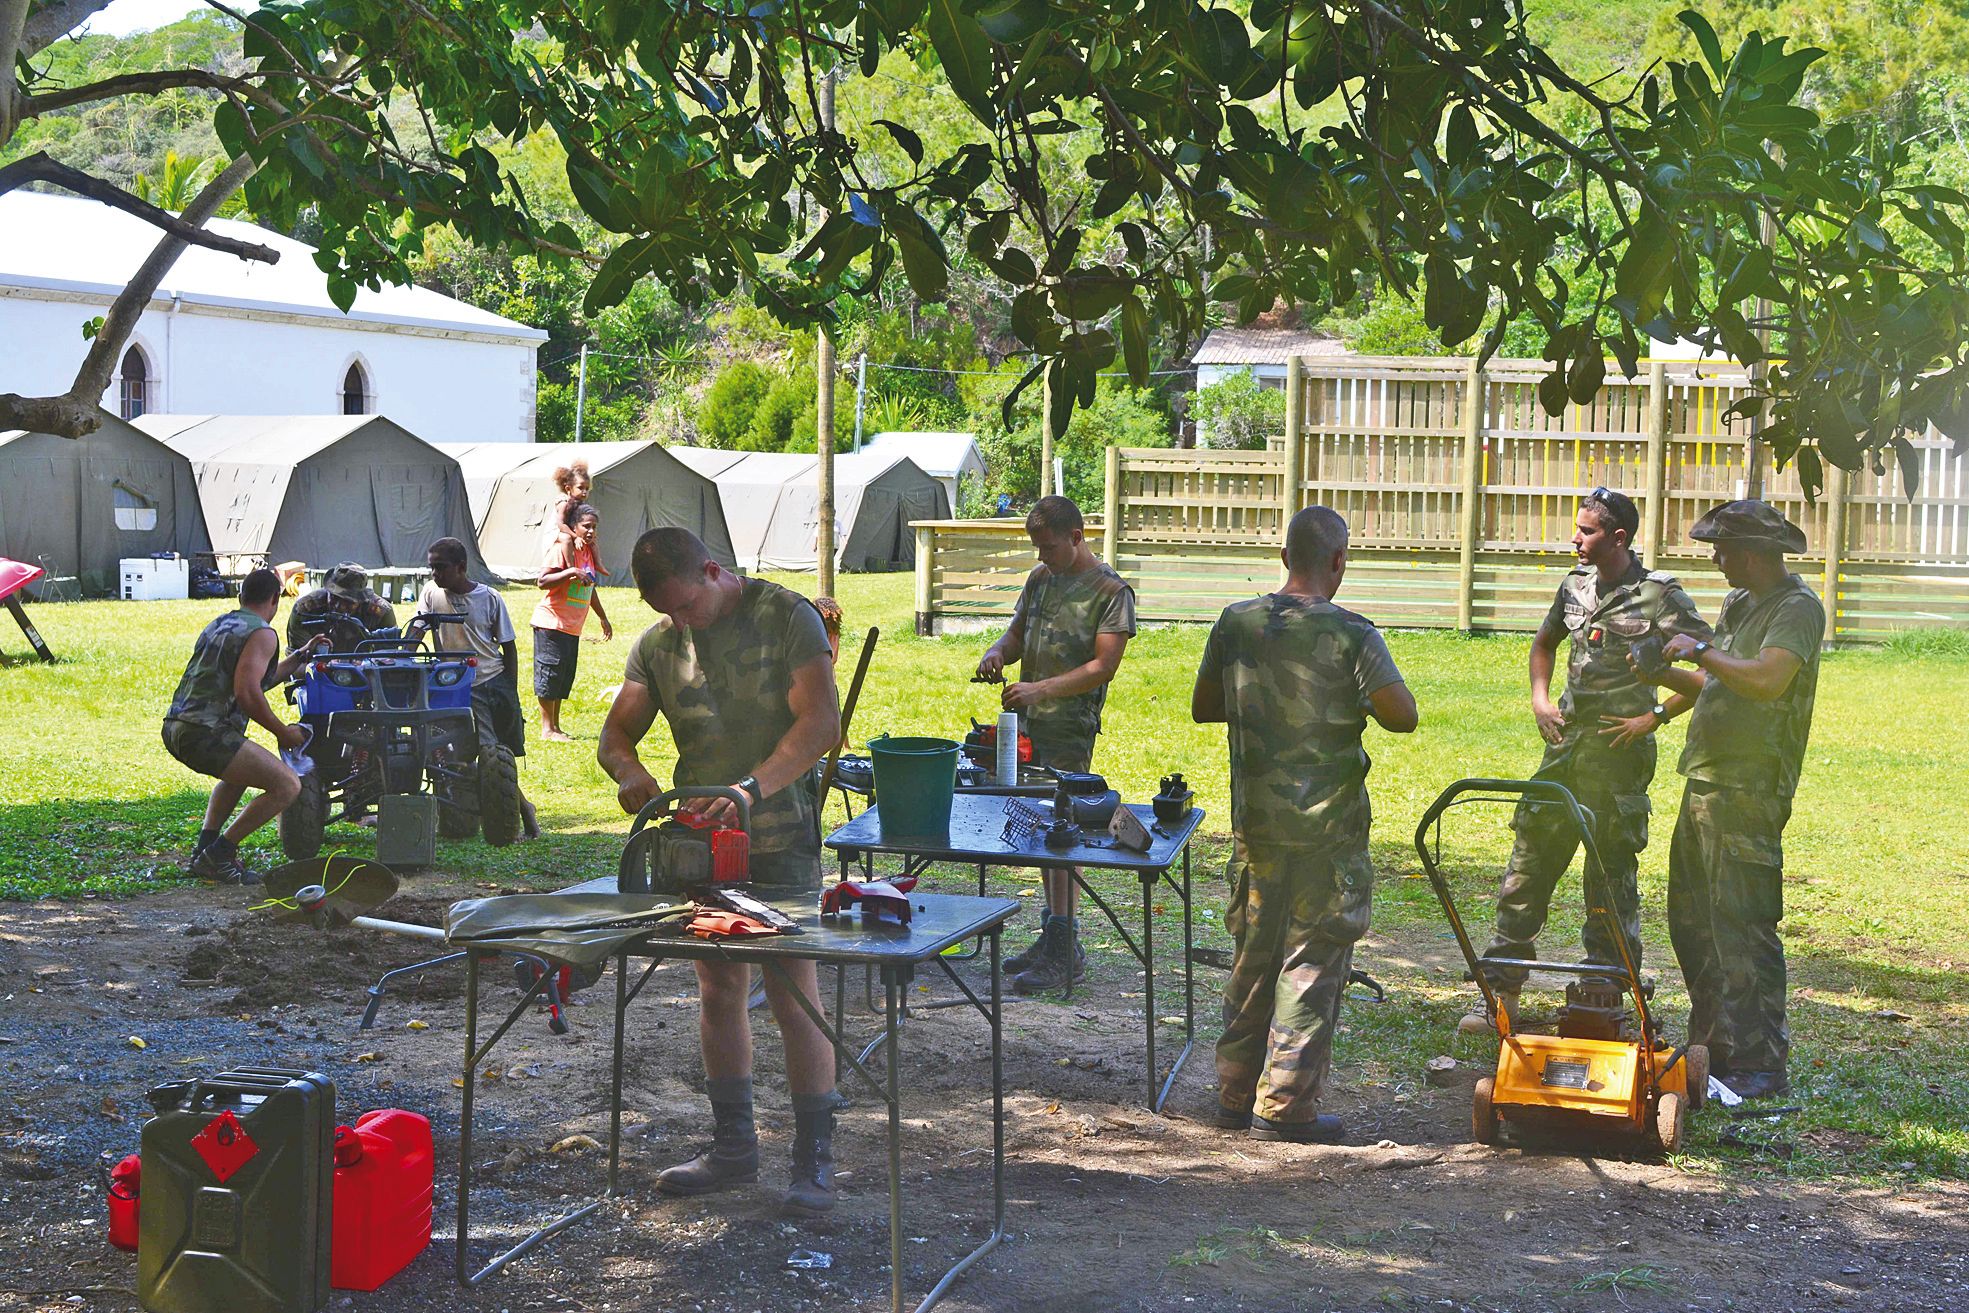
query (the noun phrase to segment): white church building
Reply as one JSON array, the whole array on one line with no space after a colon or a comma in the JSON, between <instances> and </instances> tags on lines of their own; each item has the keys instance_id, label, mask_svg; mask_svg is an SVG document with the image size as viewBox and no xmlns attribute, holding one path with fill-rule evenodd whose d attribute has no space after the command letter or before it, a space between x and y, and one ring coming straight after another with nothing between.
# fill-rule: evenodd
<instances>
[{"instance_id":1,"label":"white church building","mask_svg":"<svg viewBox=\"0 0 1969 1313\"><path fill-rule=\"evenodd\" d=\"M333 305L312 247L248 223L214 219L211 231L272 247L281 257L273 266L194 246L185 251L159 287L125 351L101 405L129 420L151 412L260 415L379 414L432 443L531 442L535 435L536 353L549 334L420 287L360 290L347 314ZM0 391L47 396L68 390L88 349L83 325L102 315L162 235L160 230L120 210L80 198L15 191L0 196Z\"/></svg>"}]
</instances>

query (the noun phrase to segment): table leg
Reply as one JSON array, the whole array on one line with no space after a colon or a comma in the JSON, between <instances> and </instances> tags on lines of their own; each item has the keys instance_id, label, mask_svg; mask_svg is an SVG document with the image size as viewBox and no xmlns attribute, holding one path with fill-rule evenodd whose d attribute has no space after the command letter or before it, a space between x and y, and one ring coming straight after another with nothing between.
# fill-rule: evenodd
<instances>
[{"instance_id":1,"label":"table leg","mask_svg":"<svg viewBox=\"0 0 1969 1313\"><path fill-rule=\"evenodd\" d=\"M903 1313L903 1256L904 1240L902 1223L900 1122L899 1105L899 1053L898 1022L902 985L897 968L885 967L883 971L885 988L888 1053L887 1077L889 1181L890 1185L891 1293L892 1313Z\"/></svg>"},{"instance_id":2,"label":"table leg","mask_svg":"<svg viewBox=\"0 0 1969 1313\"><path fill-rule=\"evenodd\" d=\"M477 1018L479 954L468 951L465 1010L466 1043L464 1053L463 1081L456 1214L455 1274L459 1284L473 1285L469 1270L468 1238L469 1232L468 1213L471 1176L474 1103L474 1069L477 1046Z\"/></svg>"},{"instance_id":3,"label":"table leg","mask_svg":"<svg viewBox=\"0 0 1969 1313\"><path fill-rule=\"evenodd\" d=\"M1160 1111L1160 1101L1157 1096L1156 1026L1157 1022L1153 928L1154 875L1144 874L1141 881L1143 904L1142 934L1145 988L1146 1038L1146 1062L1148 1075L1149 1105L1152 1111Z\"/></svg>"}]
</instances>

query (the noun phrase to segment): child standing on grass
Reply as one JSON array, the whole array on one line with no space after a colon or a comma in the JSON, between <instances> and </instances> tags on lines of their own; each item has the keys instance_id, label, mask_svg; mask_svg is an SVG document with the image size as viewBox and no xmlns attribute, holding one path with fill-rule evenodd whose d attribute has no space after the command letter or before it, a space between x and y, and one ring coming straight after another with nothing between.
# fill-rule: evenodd
<instances>
[{"instance_id":1,"label":"child standing on grass","mask_svg":"<svg viewBox=\"0 0 1969 1313\"><path fill-rule=\"evenodd\" d=\"M533 632L535 690L540 710L542 740L558 742L572 741L559 725L560 704L570 695L577 670L579 641L591 608L601 625L604 640L612 639L612 627L595 588L597 572L593 551L599 516L593 507L583 503L570 512L570 536L551 544L538 583L545 593L530 619Z\"/></svg>"}]
</instances>

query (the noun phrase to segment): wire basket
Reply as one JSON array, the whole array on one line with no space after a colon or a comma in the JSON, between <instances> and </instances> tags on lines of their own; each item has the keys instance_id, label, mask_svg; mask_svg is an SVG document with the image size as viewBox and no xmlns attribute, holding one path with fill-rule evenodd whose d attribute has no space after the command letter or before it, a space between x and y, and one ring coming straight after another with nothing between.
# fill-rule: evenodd
<instances>
[{"instance_id":1,"label":"wire basket","mask_svg":"<svg viewBox=\"0 0 1969 1313\"><path fill-rule=\"evenodd\" d=\"M1051 825L1053 818L1049 809L1043 809L1027 799L1014 797L1006 800L1004 811L1006 819L1002 835L1004 842L1015 848L1030 847L1040 834Z\"/></svg>"}]
</instances>

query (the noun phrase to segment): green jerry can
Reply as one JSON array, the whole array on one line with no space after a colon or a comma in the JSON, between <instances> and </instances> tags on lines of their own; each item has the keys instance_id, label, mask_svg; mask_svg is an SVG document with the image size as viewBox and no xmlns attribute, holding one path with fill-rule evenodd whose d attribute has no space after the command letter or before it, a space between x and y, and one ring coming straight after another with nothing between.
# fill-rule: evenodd
<instances>
[{"instance_id":1,"label":"green jerry can","mask_svg":"<svg viewBox=\"0 0 1969 1313\"><path fill-rule=\"evenodd\" d=\"M330 1299L335 1093L331 1080L319 1074L280 1068L241 1067L204 1079L166 1084L148 1093L155 1114L141 1129L144 1191L139 1230L137 1293L142 1307L155 1313L315 1313Z\"/></svg>"}]
</instances>

